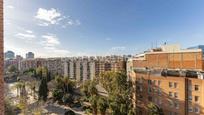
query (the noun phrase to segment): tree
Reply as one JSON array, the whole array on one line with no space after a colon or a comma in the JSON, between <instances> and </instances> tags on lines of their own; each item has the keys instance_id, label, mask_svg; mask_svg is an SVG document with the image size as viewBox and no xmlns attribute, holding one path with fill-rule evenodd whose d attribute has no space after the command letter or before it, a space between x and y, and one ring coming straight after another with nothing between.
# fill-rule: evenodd
<instances>
[{"instance_id":1,"label":"tree","mask_svg":"<svg viewBox=\"0 0 204 115\"><path fill-rule=\"evenodd\" d=\"M91 81L89 86L88 87L88 91L89 95L94 96L92 95L97 95L98 93L97 89L96 88L96 83L93 81Z\"/></svg>"},{"instance_id":2,"label":"tree","mask_svg":"<svg viewBox=\"0 0 204 115\"><path fill-rule=\"evenodd\" d=\"M4 104L5 112L4 110L5 114L6 115L14 115L15 113L15 111L13 110L17 109L11 102L9 99L10 98L5 98L4 100Z\"/></svg>"},{"instance_id":3,"label":"tree","mask_svg":"<svg viewBox=\"0 0 204 115\"><path fill-rule=\"evenodd\" d=\"M89 92L88 88L91 82L90 80L86 80L86 82L85 80L82 86L81 91L84 95L85 97L89 97L90 95L89 96Z\"/></svg>"},{"instance_id":4,"label":"tree","mask_svg":"<svg viewBox=\"0 0 204 115\"><path fill-rule=\"evenodd\" d=\"M97 102L98 96L96 95L94 95L90 97L90 100L91 106L93 110L93 115L97 115Z\"/></svg>"},{"instance_id":5,"label":"tree","mask_svg":"<svg viewBox=\"0 0 204 115\"><path fill-rule=\"evenodd\" d=\"M35 98L36 89L37 81L35 80L28 82L27 83L31 91L31 95Z\"/></svg>"},{"instance_id":6,"label":"tree","mask_svg":"<svg viewBox=\"0 0 204 115\"><path fill-rule=\"evenodd\" d=\"M18 81L14 86L15 90L16 88L17 93L17 97L20 96L21 88L22 90L22 84L23 86L22 82Z\"/></svg>"},{"instance_id":7,"label":"tree","mask_svg":"<svg viewBox=\"0 0 204 115\"><path fill-rule=\"evenodd\" d=\"M100 81L99 81L102 86L108 91L109 95L108 100L109 98L110 108L114 114L126 115L132 107L130 106L131 100L130 95L129 97L130 92L130 88L131 89L128 81L127 80L127 76L125 72L106 72L100 75Z\"/></svg>"},{"instance_id":8,"label":"tree","mask_svg":"<svg viewBox=\"0 0 204 115\"><path fill-rule=\"evenodd\" d=\"M41 81L39 88L38 92L39 90L38 95L40 101L41 99L45 101L47 100L48 93L47 80L44 78L42 78Z\"/></svg>"},{"instance_id":9,"label":"tree","mask_svg":"<svg viewBox=\"0 0 204 115\"><path fill-rule=\"evenodd\" d=\"M58 101L62 101L63 95L63 91L59 89L55 89L52 93L53 96L55 101L58 100Z\"/></svg>"},{"instance_id":10,"label":"tree","mask_svg":"<svg viewBox=\"0 0 204 115\"><path fill-rule=\"evenodd\" d=\"M36 70L36 74L37 78L40 78L41 80L42 76L42 67L38 67Z\"/></svg>"},{"instance_id":11,"label":"tree","mask_svg":"<svg viewBox=\"0 0 204 115\"><path fill-rule=\"evenodd\" d=\"M147 105L149 106L148 107L149 115L164 115L163 110L159 107L156 105L152 103L151 103Z\"/></svg>"},{"instance_id":12,"label":"tree","mask_svg":"<svg viewBox=\"0 0 204 115\"><path fill-rule=\"evenodd\" d=\"M101 113L101 115L105 115L106 114L106 110L108 107L108 102L105 98L101 97L100 97L98 101L98 107Z\"/></svg>"},{"instance_id":13,"label":"tree","mask_svg":"<svg viewBox=\"0 0 204 115\"><path fill-rule=\"evenodd\" d=\"M10 65L8 68L8 72L12 73L17 72L17 68L13 65Z\"/></svg>"}]
</instances>

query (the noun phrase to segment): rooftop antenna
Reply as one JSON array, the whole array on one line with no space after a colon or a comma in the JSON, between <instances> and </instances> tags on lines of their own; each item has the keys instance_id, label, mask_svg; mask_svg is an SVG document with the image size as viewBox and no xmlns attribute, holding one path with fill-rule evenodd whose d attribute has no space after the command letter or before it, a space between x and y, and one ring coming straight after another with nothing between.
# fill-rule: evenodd
<instances>
[{"instance_id":1,"label":"rooftop antenna","mask_svg":"<svg viewBox=\"0 0 204 115\"><path fill-rule=\"evenodd\" d=\"M151 49L153 49L153 42L151 42Z\"/></svg>"},{"instance_id":2,"label":"rooftop antenna","mask_svg":"<svg viewBox=\"0 0 204 115\"><path fill-rule=\"evenodd\" d=\"M156 49L157 47L157 40L156 42Z\"/></svg>"}]
</instances>

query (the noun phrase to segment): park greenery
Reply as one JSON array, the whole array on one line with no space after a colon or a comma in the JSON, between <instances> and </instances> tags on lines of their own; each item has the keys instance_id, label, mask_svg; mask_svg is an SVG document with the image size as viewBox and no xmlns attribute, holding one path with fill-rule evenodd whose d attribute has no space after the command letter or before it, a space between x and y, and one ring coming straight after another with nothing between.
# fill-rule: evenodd
<instances>
[{"instance_id":1,"label":"park greenery","mask_svg":"<svg viewBox=\"0 0 204 115\"><path fill-rule=\"evenodd\" d=\"M19 101L15 106L7 102L6 105L6 109L7 113L12 113L13 111L20 110L21 113L25 114L29 114L28 111L29 111L27 99L29 94L36 100L36 102L41 104L46 103L51 100L53 103L57 102L58 104L67 106L80 108L86 112L86 114L90 114L97 115L97 114L104 115L110 114L115 115L136 115L135 111L133 108L131 96L133 89L131 82L128 82L126 72L123 71L119 72L108 71L108 72L101 73L99 77L93 80L87 80L82 82L78 82L70 79L66 76L62 76L58 74L52 75L50 73L46 67L39 67L35 69L32 68L25 71L17 77L17 81L14 87L16 90L17 97ZM149 115L163 115L163 110L152 103L148 105ZM42 112L42 108L39 107L32 110L32 112L40 115ZM64 113L72 115L76 114L70 110ZM16 70L11 66L9 72L15 72ZM101 93L100 89L105 90L105 95ZM27 92L29 88L29 93Z\"/></svg>"}]
</instances>

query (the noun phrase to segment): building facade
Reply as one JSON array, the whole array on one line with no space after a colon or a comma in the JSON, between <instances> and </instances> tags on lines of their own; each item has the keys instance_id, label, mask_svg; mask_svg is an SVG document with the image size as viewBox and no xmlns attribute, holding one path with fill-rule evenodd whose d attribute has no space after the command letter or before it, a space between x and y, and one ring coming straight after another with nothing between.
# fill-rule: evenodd
<instances>
[{"instance_id":1,"label":"building facade","mask_svg":"<svg viewBox=\"0 0 204 115\"><path fill-rule=\"evenodd\" d=\"M150 51L143 54L138 55L128 61L127 68L127 72L130 79L133 83L133 87L134 89L132 97L133 104L136 109L137 114L142 115L148 115L148 109L147 105L150 103L153 103L159 107L164 111L165 115L200 115L204 114L204 82L203 77L204 75L202 71L204 70L203 63L203 54L201 49L188 49L182 50L174 46L172 51L171 46L163 46L160 48L154 49Z\"/></svg>"},{"instance_id":2,"label":"building facade","mask_svg":"<svg viewBox=\"0 0 204 115\"><path fill-rule=\"evenodd\" d=\"M15 53L12 51L8 51L4 53L4 56L5 60L14 59L15 57Z\"/></svg>"},{"instance_id":3,"label":"building facade","mask_svg":"<svg viewBox=\"0 0 204 115\"><path fill-rule=\"evenodd\" d=\"M26 53L26 58L29 59L33 59L34 57L34 53L33 52L30 52Z\"/></svg>"},{"instance_id":4,"label":"building facade","mask_svg":"<svg viewBox=\"0 0 204 115\"><path fill-rule=\"evenodd\" d=\"M106 71L116 71L114 72L125 70L126 68L126 60L123 59L125 58L114 56L116 57L103 57L99 58L93 57L79 57L59 58L40 58L28 59L24 59L20 61L20 71L24 71L29 69L32 68L42 67L43 66L48 68L48 70L51 74L52 75L56 75L56 74L69 77L70 79L74 79L78 81L84 81L90 79L98 78L100 74Z\"/></svg>"},{"instance_id":5,"label":"building facade","mask_svg":"<svg viewBox=\"0 0 204 115\"><path fill-rule=\"evenodd\" d=\"M90 58L86 57L80 58L82 57L79 57L75 58L69 58L65 59L63 63L64 63L64 76L67 76L72 79L76 79L78 81L82 81L90 79L93 79L99 77L100 73L102 73L106 71L120 71L125 70L126 66L126 60L115 60L117 59L110 60L110 58L106 57L88 57Z\"/></svg>"}]
</instances>

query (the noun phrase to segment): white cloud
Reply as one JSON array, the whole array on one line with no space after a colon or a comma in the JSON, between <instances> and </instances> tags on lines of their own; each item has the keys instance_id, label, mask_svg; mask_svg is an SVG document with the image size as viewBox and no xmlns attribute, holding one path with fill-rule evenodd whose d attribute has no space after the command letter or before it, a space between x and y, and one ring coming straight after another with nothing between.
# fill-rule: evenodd
<instances>
[{"instance_id":1,"label":"white cloud","mask_svg":"<svg viewBox=\"0 0 204 115\"><path fill-rule=\"evenodd\" d=\"M44 35L41 37L45 39L46 40L42 41L42 44L46 46L47 47L54 47L60 44L60 42L57 37L56 35L52 34L46 34L48 35Z\"/></svg>"},{"instance_id":2,"label":"white cloud","mask_svg":"<svg viewBox=\"0 0 204 115\"><path fill-rule=\"evenodd\" d=\"M61 45L60 44L60 42L56 35L52 34L45 34L47 35L42 35L42 38L46 39L42 41L41 40L41 45L42 45L44 49L53 54L54 52L55 56L67 56L70 52L70 51L58 48L57 46Z\"/></svg>"},{"instance_id":3,"label":"white cloud","mask_svg":"<svg viewBox=\"0 0 204 115\"><path fill-rule=\"evenodd\" d=\"M30 30L26 30L27 33L31 34L34 33Z\"/></svg>"},{"instance_id":4,"label":"white cloud","mask_svg":"<svg viewBox=\"0 0 204 115\"><path fill-rule=\"evenodd\" d=\"M32 34L22 33L17 33L15 36L19 38L24 39L31 40L35 38L36 36Z\"/></svg>"},{"instance_id":5,"label":"white cloud","mask_svg":"<svg viewBox=\"0 0 204 115\"><path fill-rule=\"evenodd\" d=\"M14 9L14 6L10 5L5 6L10 9Z\"/></svg>"},{"instance_id":6,"label":"white cloud","mask_svg":"<svg viewBox=\"0 0 204 115\"><path fill-rule=\"evenodd\" d=\"M52 24L57 24L58 21L61 20L60 16L61 18L61 13L56 10L57 9L52 8L49 10L43 8L39 8L35 17L35 18L40 20L41 21L41 25L49 26L47 25Z\"/></svg>"},{"instance_id":7,"label":"white cloud","mask_svg":"<svg viewBox=\"0 0 204 115\"><path fill-rule=\"evenodd\" d=\"M81 25L81 22L79 20L75 20L69 17L66 17L63 19L64 21L62 25L63 28L66 28L68 26L77 26Z\"/></svg>"},{"instance_id":8,"label":"white cloud","mask_svg":"<svg viewBox=\"0 0 204 115\"><path fill-rule=\"evenodd\" d=\"M66 28L68 26L76 26L81 25L81 22L77 19L73 19L69 16L65 16L63 15L58 11L56 9L52 8L50 10L42 8L39 8L36 14L35 18L38 19L39 23L37 24L40 26L46 26L59 24L60 25L64 28Z\"/></svg>"},{"instance_id":9,"label":"white cloud","mask_svg":"<svg viewBox=\"0 0 204 115\"><path fill-rule=\"evenodd\" d=\"M20 28L22 29L20 30L24 32L18 32L20 33L15 34L15 36L21 39L24 39L29 41L34 39L35 37L36 39L36 35L33 34L33 31L24 29L25 28Z\"/></svg>"}]
</instances>

